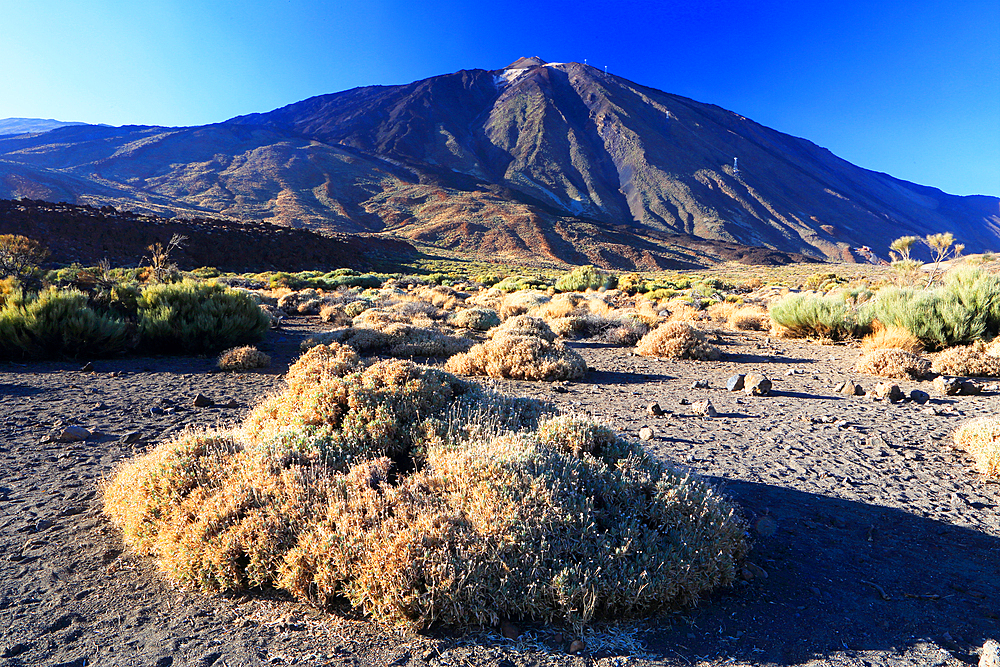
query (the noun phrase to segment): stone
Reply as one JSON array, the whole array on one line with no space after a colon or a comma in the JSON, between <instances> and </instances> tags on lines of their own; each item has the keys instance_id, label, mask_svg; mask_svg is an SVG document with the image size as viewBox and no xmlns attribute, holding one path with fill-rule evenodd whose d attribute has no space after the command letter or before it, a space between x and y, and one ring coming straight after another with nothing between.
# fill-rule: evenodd
<instances>
[{"instance_id":1,"label":"stone","mask_svg":"<svg viewBox=\"0 0 1000 667\"><path fill-rule=\"evenodd\" d=\"M733 392L742 390L744 387L745 374L736 374L727 379L726 386L727 390Z\"/></svg>"},{"instance_id":2,"label":"stone","mask_svg":"<svg viewBox=\"0 0 1000 667\"><path fill-rule=\"evenodd\" d=\"M500 628L502 636L508 639L515 640L521 635L521 631L519 627L513 623L505 619L501 624Z\"/></svg>"},{"instance_id":3,"label":"stone","mask_svg":"<svg viewBox=\"0 0 1000 667\"><path fill-rule=\"evenodd\" d=\"M759 536L767 538L773 537L776 534L778 527L777 521L772 517L768 515L759 518L755 524L755 530Z\"/></svg>"},{"instance_id":4,"label":"stone","mask_svg":"<svg viewBox=\"0 0 1000 667\"><path fill-rule=\"evenodd\" d=\"M910 391L910 399L915 402L921 405L925 404L929 401L930 397L928 393L918 389L915 389Z\"/></svg>"},{"instance_id":5,"label":"stone","mask_svg":"<svg viewBox=\"0 0 1000 667\"><path fill-rule=\"evenodd\" d=\"M568 393L568 389L564 386L560 385L554 385L552 388L553 391L557 393L564 393L562 394Z\"/></svg>"},{"instance_id":6,"label":"stone","mask_svg":"<svg viewBox=\"0 0 1000 667\"><path fill-rule=\"evenodd\" d=\"M766 570L752 562L746 561L744 565L744 568L749 571L754 578L761 579L768 579L768 574Z\"/></svg>"},{"instance_id":7,"label":"stone","mask_svg":"<svg viewBox=\"0 0 1000 667\"><path fill-rule=\"evenodd\" d=\"M877 400L888 400L894 403L902 399L904 395L898 385L893 383L879 382L872 391L873 398Z\"/></svg>"},{"instance_id":8,"label":"stone","mask_svg":"<svg viewBox=\"0 0 1000 667\"><path fill-rule=\"evenodd\" d=\"M718 413L712 404L710 400L707 399L699 401L692 404L692 412L696 415L708 418L716 417Z\"/></svg>"},{"instance_id":9,"label":"stone","mask_svg":"<svg viewBox=\"0 0 1000 667\"><path fill-rule=\"evenodd\" d=\"M658 402L653 402L647 406L647 414L651 416L662 416L664 413L661 407Z\"/></svg>"},{"instance_id":10,"label":"stone","mask_svg":"<svg viewBox=\"0 0 1000 667\"><path fill-rule=\"evenodd\" d=\"M570 645L568 652L572 655L576 655L586 651L587 646L585 641L581 639L578 639L573 641Z\"/></svg>"},{"instance_id":11,"label":"stone","mask_svg":"<svg viewBox=\"0 0 1000 667\"><path fill-rule=\"evenodd\" d=\"M196 407L210 407L214 405L214 402L209 398L200 393L198 393L194 399L193 404Z\"/></svg>"},{"instance_id":12,"label":"stone","mask_svg":"<svg viewBox=\"0 0 1000 667\"><path fill-rule=\"evenodd\" d=\"M982 393L982 384L975 381L966 379L957 384L959 384L959 388L958 395L978 395Z\"/></svg>"},{"instance_id":13,"label":"stone","mask_svg":"<svg viewBox=\"0 0 1000 667\"><path fill-rule=\"evenodd\" d=\"M862 387L854 383L850 380L840 383L835 387L835 391L840 394L850 396L857 396L864 395L864 391Z\"/></svg>"},{"instance_id":14,"label":"stone","mask_svg":"<svg viewBox=\"0 0 1000 667\"><path fill-rule=\"evenodd\" d=\"M765 375L758 373L750 373L745 377L743 390L746 395L751 396L757 395L762 396L768 395L772 387L771 381Z\"/></svg>"},{"instance_id":15,"label":"stone","mask_svg":"<svg viewBox=\"0 0 1000 667\"><path fill-rule=\"evenodd\" d=\"M701 379L703 380L697 380L691 384L691 389L705 389L709 388L709 384L708 380Z\"/></svg>"},{"instance_id":16,"label":"stone","mask_svg":"<svg viewBox=\"0 0 1000 667\"><path fill-rule=\"evenodd\" d=\"M980 657L978 667L1000 667L1000 643L991 639L985 642L980 652Z\"/></svg>"},{"instance_id":17,"label":"stone","mask_svg":"<svg viewBox=\"0 0 1000 667\"><path fill-rule=\"evenodd\" d=\"M95 370L92 362L88 362L80 369L81 371L82 372L92 372Z\"/></svg>"},{"instance_id":18,"label":"stone","mask_svg":"<svg viewBox=\"0 0 1000 667\"><path fill-rule=\"evenodd\" d=\"M941 376L933 380L932 385L935 391L940 394L950 396L958 394L961 389L960 381L956 378L949 378Z\"/></svg>"},{"instance_id":19,"label":"stone","mask_svg":"<svg viewBox=\"0 0 1000 667\"><path fill-rule=\"evenodd\" d=\"M644 441L648 441L652 439L654 434L653 429L647 426L645 426L639 429L639 438Z\"/></svg>"},{"instance_id":20,"label":"stone","mask_svg":"<svg viewBox=\"0 0 1000 667\"><path fill-rule=\"evenodd\" d=\"M132 431L125 434L119 438L119 442L126 444L131 444L137 442L141 437L141 431Z\"/></svg>"},{"instance_id":21,"label":"stone","mask_svg":"<svg viewBox=\"0 0 1000 667\"><path fill-rule=\"evenodd\" d=\"M65 428L57 435L56 439L62 442L72 442L83 441L89 438L92 434L88 429L78 426L70 426Z\"/></svg>"}]
</instances>

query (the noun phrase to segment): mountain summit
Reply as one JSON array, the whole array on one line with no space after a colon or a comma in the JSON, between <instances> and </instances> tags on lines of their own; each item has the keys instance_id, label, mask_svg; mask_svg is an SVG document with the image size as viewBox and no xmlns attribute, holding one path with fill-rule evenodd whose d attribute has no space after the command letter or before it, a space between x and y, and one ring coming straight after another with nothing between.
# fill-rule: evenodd
<instances>
[{"instance_id":1,"label":"mountain summit","mask_svg":"<svg viewBox=\"0 0 1000 667\"><path fill-rule=\"evenodd\" d=\"M100 202L170 214L218 214L345 232L378 231L482 256L544 259L649 268L693 261L708 247L758 246L820 258L853 259L852 248L868 245L881 253L897 236L951 231L971 251L1000 248L1000 198L958 197L857 167L810 142L772 130L724 109L649 88L580 63L549 63L530 56L499 70L465 70L401 85L364 87L304 100L273 111L197 128L61 128L44 134L0 138L0 196L22 195L89 203Z\"/></svg>"}]
</instances>

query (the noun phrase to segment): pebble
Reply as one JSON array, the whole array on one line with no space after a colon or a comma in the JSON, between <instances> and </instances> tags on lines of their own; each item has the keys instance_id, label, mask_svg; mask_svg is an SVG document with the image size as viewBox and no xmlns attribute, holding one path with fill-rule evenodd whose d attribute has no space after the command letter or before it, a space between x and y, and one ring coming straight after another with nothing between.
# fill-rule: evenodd
<instances>
[{"instance_id":1,"label":"pebble","mask_svg":"<svg viewBox=\"0 0 1000 667\"><path fill-rule=\"evenodd\" d=\"M659 403L657 402L653 402L647 406L647 414L653 416L662 416L664 413Z\"/></svg>"},{"instance_id":2,"label":"pebble","mask_svg":"<svg viewBox=\"0 0 1000 667\"><path fill-rule=\"evenodd\" d=\"M692 412L696 415L708 418L716 417L718 413L712 404L710 400L705 399L705 400L698 401L692 404Z\"/></svg>"},{"instance_id":3,"label":"pebble","mask_svg":"<svg viewBox=\"0 0 1000 667\"><path fill-rule=\"evenodd\" d=\"M648 441L652 439L654 435L653 429L647 426L645 426L639 429L639 438L644 441Z\"/></svg>"},{"instance_id":4,"label":"pebble","mask_svg":"<svg viewBox=\"0 0 1000 667\"><path fill-rule=\"evenodd\" d=\"M92 434L88 429L77 426L70 426L63 429L56 437L56 439L62 442L74 442L87 440Z\"/></svg>"},{"instance_id":5,"label":"pebble","mask_svg":"<svg viewBox=\"0 0 1000 667\"><path fill-rule=\"evenodd\" d=\"M214 401L206 396L200 393L198 393L195 397L192 404L196 407L210 407L214 405Z\"/></svg>"},{"instance_id":6,"label":"pebble","mask_svg":"<svg viewBox=\"0 0 1000 667\"><path fill-rule=\"evenodd\" d=\"M705 389L709 388L709 384L708 380L703 379L701 380L697 380L693 382L690 388L693 389Z\"/></svg>"},{"instance_id":7,"label":"pebble","mask_svg":"<svg viewBox=\"0 0 1000 667\"><path fill-rule=\"evenodd\" d=\"M743 390L746 395L751 396L758 395L763 396L769 394L772 387L772 381L761 373L750 373L744 379L744 386Z\"/></svg>"}]
</instances>

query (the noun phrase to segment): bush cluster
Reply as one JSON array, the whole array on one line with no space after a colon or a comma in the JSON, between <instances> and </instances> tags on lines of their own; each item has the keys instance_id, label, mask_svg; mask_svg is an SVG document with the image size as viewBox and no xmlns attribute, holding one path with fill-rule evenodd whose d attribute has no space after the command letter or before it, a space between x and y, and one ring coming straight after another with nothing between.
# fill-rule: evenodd
<instances>
[{"instance_id":1,"label":"bush cluster","mask_svg":"<svg viewBox=\"0 0 1000 667\"><path fill-rule=\"evenodd\" d=\"M557 292L583 292L588 290L609 289L614 288L617 284L617 277L612 274L607 274L591 266L581 266L576 268L557 279L554 287Z\"/></svg>"},{"instance_id":2,"label":"bush cluster","mask_svg":"<svg viewBox=\"0 0 1000 667\"><path fill-rule=\"evenodd\" d=\"M237 430L184 435L120 465L103 488L105 511L135 551L153 556L171 579L211 590L239 590L276 585L301 599L326 603L345 598L375 621L424 628L435 622L457 626L494 624L509 617L583 624L596 617L621 618L680 603L694 603L706 592L733 582L746 549L745 527L732 504L703 482L670 469L605 427L577 416L546 418L524 400L515 411L512 401L447 374L394 359L363 366L350 348L334 346L313 349L289 370L287 388L257 408Z\"/></svg>"},{"instance_id":3,"label":"bush cluster","mask_svg":"<svg viewBox=\"0 0 1000 667\"><path fill-rule=\"evenodd\" d=\"M956 376L989 377L1000 377L1000 347L997 343L1000 339L997 339L990 347L981 340L968 346L958 346L946 349L938 353L934 357L931 368L935 373Z\"/></svg>"},{"instance_id":4,"label":"bush cluster","mask_svg":"<svg viewBox=\"0 0 1000 667\"><path fill-rule=\"evenodd\" d=\"M215 352L230 346L257 341L270 326L270 318L247 296L217 284L186 281L141 287L118 284L96 288L89 296L78 290L49 287L31 296L19 290L5 298L0 309L0 358L41 358L59 356L107 356L135 349L155 353L181 352L190 353Z\"/></svg>"},{"instance_id":5,"label":"bush cluster","mask_svg":"<svg viewBox=\"0 0 1000 667\"><path fill-rule=\"evenodd\" d=\"M987 477L1000 478L1000 417L978 417L967 422L956 430L953 437L956 446L969 452L975 460L979 471Z\"/></svg>"},{"instance_id":6,"label":"bush cluster","mask_svg":"<svg viewBox=\"0 0 1000 667\"><path fill-rule=\"evenodd\" d=\"M872 349L862 353L855 366L857 372L873 376L900 379L920 379L926 377L931 369L931 363L917 354L901 349Z\"/></svg>"},{"instance_id":7,"label":"bush cluster","mask_svg":"<svg viewBox=\"0 0 1000 667\"><path fill-rule=\"evenodd\" d=\"M815 337L839 340L867 333L871 318L859 310L858 304L870 297L870 293L841 290L825 295L806 293L793 293L772 304L770 308L770 315L780 335L791 337Z\"/></svg>"},{"instance_id":8,"label":"bush cluster","mask_svg":"<svg viewBox=\"0 0 1000 667\"><path fill-rule=\"evenodd\" d=\"M217 361L217 365L220 370L228 371L249 370L269 367L271 363L270 357L253 346L242 346L227 350L220 355Z\"/></svg>"},{"instance_id":9,"label":"bush cluster","mask_svg":"<svg viewBox=\"0 0 1000 667\"><path fill-rule=\"evenodd\" d=\"M677 359L716 360L721 357L721 350L708 342L704 333L684 322L676 321L662 324L645 335L636 345L636 352L641 355Z\"/></svg>"},{"instance_id":10,"label":"bush cluster","mask_svg":"<svg viewBox=\"0 0 1000 667\"><path fill-rule=\"evenodd\" d=\"M445 367L448 371L464 375L484 375L498 379L540 380L549 381L583 378L587 370L586 362L578 353L555 340L556 336L543 319L521 315L510 319L491 331L491 340L473 346L468 352L451 356Z\"/></svg>"}]
</instances>

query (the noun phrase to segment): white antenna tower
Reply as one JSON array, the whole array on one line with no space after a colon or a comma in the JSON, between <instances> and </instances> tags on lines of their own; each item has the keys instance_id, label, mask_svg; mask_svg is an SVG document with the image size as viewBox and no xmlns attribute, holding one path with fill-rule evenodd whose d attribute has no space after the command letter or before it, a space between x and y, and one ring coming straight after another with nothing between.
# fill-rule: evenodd
<instances>
[{"instance_id":1,"label":"white antenna tower","mask_svg":"<svg viewBox=\"0 0 1000 667\"><path fill-rule=\"evenodd\" d=\"M733 173L733 174L735 178L739 178L740 176L740 172L738 166L738 158L734 156Z\"/></svg>"}]
</instances>

